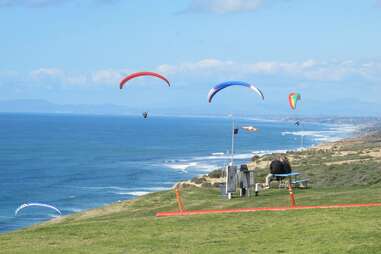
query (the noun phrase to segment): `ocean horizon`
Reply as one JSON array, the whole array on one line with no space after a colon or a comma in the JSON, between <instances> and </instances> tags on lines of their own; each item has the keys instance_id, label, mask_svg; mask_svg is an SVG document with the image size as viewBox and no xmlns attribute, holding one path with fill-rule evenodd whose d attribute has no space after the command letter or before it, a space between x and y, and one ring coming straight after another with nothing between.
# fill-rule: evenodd
<instances>
[{"instance_id":1,"label":"ocean horizon","mask_svg":"<svg viewBox=\"0 0 381 254\"><path fill-rule=\"evenodd\" d=\"M61 210L64 215L106 205L117 201L131 199L151 192L169 189L178 181L190 179L222 167L230 162L231 132L231 119L224 117L184 117L152 116L147 119L137 116L64 115L56 114L0 114L0 138L1 142L0 153L0 232L7 232L51 219L58 216L48 210L30 208L15 216L14 212L19 205L30 202L39 202L53 205ZM291 121L283 121L238 118L234 120L238 127L249 125L258 128L258 132L248 133L241 129L236 137L234 161L238 164L246 163L255 155L301 149L300 137L304 135L304 148L322 143L349 137L358 129L355 125L339 124L305 123L302 130Z\"/></svg>"}]
</instances>

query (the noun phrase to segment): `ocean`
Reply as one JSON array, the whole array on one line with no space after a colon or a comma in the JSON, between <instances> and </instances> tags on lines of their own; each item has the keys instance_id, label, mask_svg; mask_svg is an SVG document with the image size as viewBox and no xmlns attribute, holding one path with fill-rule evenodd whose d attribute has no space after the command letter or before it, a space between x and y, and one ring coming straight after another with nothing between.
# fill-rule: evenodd
<instances>
[{"instance_id":1,"label":"ocean","mask_svg":"<svg viewBox=\"0 0 381 254\"><path fill-rule=\"evenodd\" d=\"M24 203L37 202L53 205L62 211L63 215L101 206L122 200L132 199L150 192L169 189L178 181L189 179L225 165L230 161L229 150L231 146L231 118L179 117L159 117L151 116L147 119L129 116L105 116L42 114L0 114L0 232L7 232L56 217L56 213L52 210L40 208L25 208L16 217L14 214L17 207ZM247 162L254 155L289 150L300 149L300 137L304 134L304 146L308 147L326 141L332 141L350 136L357 129L350 125L331 125L315 123L304 124L303 131L292 122L256 120L247 118L235 119L237 126L252 125L259 129L256 133L248 133L241 129L236 136L235 149L236 164Z\"/></svg>"}]
</instances>

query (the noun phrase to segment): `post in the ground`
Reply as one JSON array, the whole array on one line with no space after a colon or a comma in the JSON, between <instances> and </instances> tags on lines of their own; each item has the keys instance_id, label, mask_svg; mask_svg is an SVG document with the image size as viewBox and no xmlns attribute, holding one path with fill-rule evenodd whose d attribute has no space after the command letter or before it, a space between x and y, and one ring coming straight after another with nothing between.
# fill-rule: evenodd
<instances>
[{"instance_id":1,"label":"post in the ground","mask_svg":"<svg viewBox=\"0 0 381 254\"><path fill-rule=\"evenodd\" d=\"M292 187L291 183L289 183L288 186L288 188L290 196L290 207L295 207L296 205L295 201L295 197Z\"/></svg>"},{"instance_id":2,"label":"post in the ground","mask_svg":"<svg viewBox=\"0 0 381 254\"><path fill-rule=\"evenodd\" d=\"M181 198L180 191L178 186L176 186L175 191L176 195L176 199L179 209L180 212L183 212L184 210L184 206Z\"/></svg>"}]
</instances>

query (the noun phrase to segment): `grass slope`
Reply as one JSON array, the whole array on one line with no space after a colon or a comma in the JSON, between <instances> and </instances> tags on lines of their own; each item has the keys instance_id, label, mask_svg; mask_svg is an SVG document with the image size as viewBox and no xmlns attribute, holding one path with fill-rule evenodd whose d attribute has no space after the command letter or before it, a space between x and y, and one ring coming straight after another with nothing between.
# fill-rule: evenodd
<instances>
[{"instance_id":1,"label":"grass slope","mask_svg":"<svg viewBox=\"0 0 381 254\"><path fill-rule=\"evenodd\" d=\"M165 191L147 195L132 201L123 202L58 219L53 221L14 232L0 235L0 253L176 253L381 253L381 232L380 207L307 210L280 212L261 212L234 214L200 215L186 217L156 218L155 213L159 211L175 211L177 208L174 191ZM296 205L312 205L381 202L381 163L381 140L378 135L367 139L340 142L328 147L288 154L296 168L312 180L314 188L303 190L296 190ZM186 209L216 209L246 207L285 206L289 204L288 191L275 189L264 192L258 197L222 199L217 188L187 188L182 190L182 195ZM270 157L266 156L258 160L258 170L263 176L266 172L265 166Z\"/></svg>"},{"instance_id":2,"label":"grass slope","mask_svg":"<svg viewBox=\"0 0 381 254\"><path fill-rule=\"evenodd\" d=\"M380 218L381 208L357 208L279 212L262 212L235 214L208 215L168 218L155 218L155 212L176 210L175 196L172 190L148 195L136 200L117 204L64 218L27 229L0 236L1 253L200 253L369 253L378 253L381 249L381 222ZM272 190L257 198L234 199L230 201L220 198L217 189L197 188L189 188L182 191L187 209L200 209L288 205L288 193L283 190ZM317 190L297 190L297 204L310 205L378 201L381 194L381 186L374 186L370 188L363 187Z\"/></svg>"}]
</instances>

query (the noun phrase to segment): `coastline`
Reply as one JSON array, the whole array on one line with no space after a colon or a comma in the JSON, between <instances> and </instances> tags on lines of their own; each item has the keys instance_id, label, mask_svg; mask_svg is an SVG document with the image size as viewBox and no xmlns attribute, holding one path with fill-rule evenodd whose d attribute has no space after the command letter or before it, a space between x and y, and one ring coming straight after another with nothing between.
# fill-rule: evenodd
<instances>
[{"instance_id":1,"label":"coastline","mask_svg":"<svg viewBox=\"0 0 381 254\"><path fill-rule=\"evenodd\" d=\"M102 213L109 210L108 205L113 207L110 211L114 211L115 205L121 204L135 200L150 194L159 193L155 191L151 192L141 192L137 193L136 197L126 200L121 200L117 202L111 203L107 205L81 211L72 213L61 217L51 219L47 221L16 229L16 231L40 225L47 223L59 221L71 216L78 216L82 218L86 218L87 216L91 216L100 212ZM181 181L174 184L176 185L180 184L185 185L190 185L198 187L217 187L222 180L216 177L209 177L204 174L194 178L186 181ZM253 154L251 155L253 156L259 155L261 159L262 158L266 159L273 154L273 151L269 153ZM328 146L332 147L335 142L325 142L317 145L316 147L324 146ZM296 152L296 150L277 150L275 154L281 153L285 153ZM263 160L260 165L255 165L259 168L266 168L267 164L267 160ZM302 151L308 151L315 148L315 146L310 146ZM205 173L208 175L217 169L213 169ZM13 230L11 231L6 231L1 234L5 233L14 232ZM250 161L248 161L249 166L250 168ZM352 137L348 139L355 138Z\"/></svg>"},{"instance_id":2,"label":"coastline","mask_svg":"<svg viewBox=\"0 0 381 254\"><path fill-rule=\"evenodd\" d=\"M157 194L163 191L169 191L173 189L177 186L184 188L194 187L201 188L214 188L218 187L220 183L224 183L224 178L218 177L218 172L222 169L216 168L203 174L192 178L193 179L184 180L177 182L171 188L167 190L148 192L142 195L136 196L135 198L127 200L123 200L103 206L75 213L60 217L41 223L41 224L53 222L54 223L61 221L63 218L74 215L78 216L81 218L87 218L97 214L97 215L101 214L105 215L111 212L114 212L115 207L122 210L124 207L138 199L143 198L148 195ZM378 128L372 125L364 125L355 129L357 131L351 131L352 135L335 141L330 141L322 142L316 145L311 146L302 150L277 150L277 152L264 153L259 155L253 153L253 157L258 156L264 160L261 162L254 162L248 159L247 164L249 168L257 167L261 172L258 174L263 177L268 166L268 159L275 155L284 154L288 156L295 153L312 152L324 150L332 150L339 144L350 144L357 140L361 141L372 135L381 133L381 129ZM210 174L216 174L217 171L217 176L215 175L210 176ZM293 161L292 157L290 161Z\"/></svg>"},{"instance_id":3,"label":"coastline","mask_svg":"<svg viewBox=\"0 0 381 254\"><path fill-rule=\"evenodd\" d=\"M306 248L314 248L318 254L324 247L327 252L348 253L348 246L371 246L367 253L376 253L380 246L378 240L368 235L378 233L380 207L338 208L336 204L348 205L380 202L381 190L381 133L378 129L368 134L318 146L300 151L289 151L286 155L293 158L292 163L298 171L312 179L312 188L295 190L297 206L326 206L337 207L333 209L307 210L296 210L273 212L258 211L253 213L183 216L168 218L158 218L154 215L160 212L173 212L178 210L174 190L168 190L150 193L136 198L73 214L0 235L0 243L6 253L53 253L58 249L63 253L74 253L80 249L88 253L152 253L152 249L157 253L181 253L186 251L190 253L204 253L206 249L211 253L220 253L221 246L233 253L244 243L250 248L260 250L264 253L273 253L274 248L281 249L285 246L290 246L289 238L281 238L286 235L299 241L291 253L304 253ZM180 193L187 211L241 208L289 207L289 193L276 188L268 190L257 197L235 198L228 200L221 197L219 189L207 186L199 188L192 187L182 189ZM263 155L260 160L264 166L272 155ZM267 168L259 168L257 172L264 174L268 172ZM242 241L242 236L250 234L250 241ZM311 234L319 237L318 241L311 239ZM217 243L215 239L224 239ZM301 230L307 234L300 234ZM212 238L207 237L213 234Z\"/></svg>"}]
</instances>

